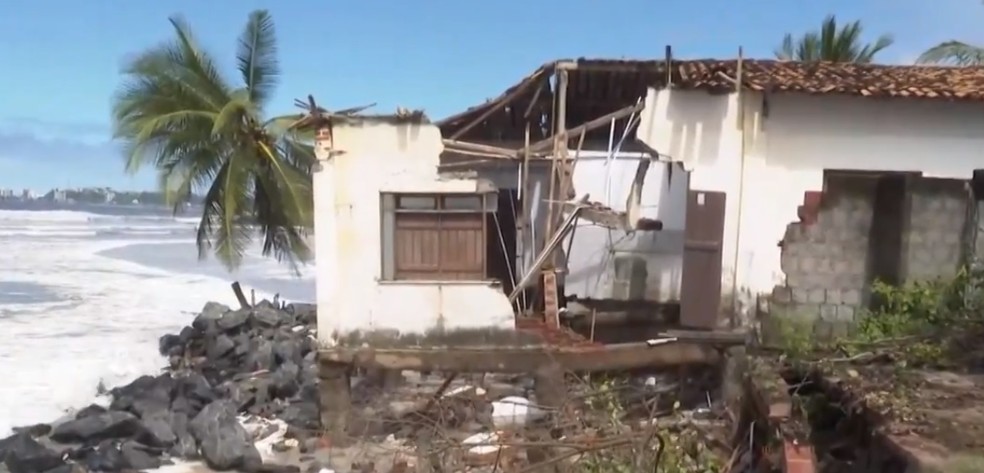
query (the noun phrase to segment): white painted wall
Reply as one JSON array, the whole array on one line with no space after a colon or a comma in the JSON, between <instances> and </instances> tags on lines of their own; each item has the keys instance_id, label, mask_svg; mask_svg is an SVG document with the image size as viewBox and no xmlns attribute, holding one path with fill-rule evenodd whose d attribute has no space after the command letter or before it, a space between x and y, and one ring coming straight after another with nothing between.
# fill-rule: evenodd
<instances>
[{"instance_id":1,"label":"white painted wall","mask_svg":"<svg viewBox=\"0 0 984 473\"><path fill-rule=\"evenodd\" d=\"M823 169L919 171L930 177L970 178L973 168L984 166L984 109L979 104L911 99L882 99L842 96L815 96L786 93L768 95L746 92L739 101L739 94L711 95L701 91L650 90L637 138L691 169L691 189L727 192L722 287L729 294L737 281L743 309L749 309L756 295L769 293L784 278L779 266L780 251L777 245L788 223L797 220L796 207L801 205L804 191L822 189Z\"/></svg>"},{"instance_id":2,"label":"white painted wall","mask_svg":"<svg viewBox=\"0 0 984 473\"><path fill-rule=\"evenodd\" d=\"M678 299L682 266L683 235L688 174L679 163L660 162L650 164L641 194L642 216L661 220L664 224L663 231L630 233L609 229L581 220L573 234L573 241L565 240L563 244L567 252L569 275L563 276L566 281L565 295L583 298L613 298L614 262L616 256L628 255L641 257L646 261L647 278L639 283L646 288L642 296L651 301L670 301ZM640 159L650 159L642 153L618 152L612 160L608 151L581 150L572 177L575 192L579 199L587 193L592 201L602 203L618 211L626 211L626 203ZM536 203L531 210L534 248L518 249L516 277L521 277L525 268L529 268L542 248L548 210L549 165L542 163L531 168L531 198ZM519 189L519 166L501 166L480 169L477 175L492 182L499 188Z\"/></svg>"},{"instance_id":3,"label":"white painted wall","mask_svg":"<svg viewBox=\"0 0 984 473\"><path fill-rule=\"evenodd\" d=\"M318 140L315 151L321 168L314 173L316 263L319 342L330 344L337 336L355 331L396 330L405 333L424 333L432 330L489 327L512 328L514 319L512 308L502 290L487 281L433 282L381 281L381 225L380 192L477 192L478 180L438 179L437 168L440 154L443 149L439 128L429 124L393 124L378 120L367 120L336 124L333 128L334 141ZM329 157L329 146L341 154Z\"/></svg>"},{"instance_id":4,"label":"white painted wall","mask_svg":"<svg viewBox=\"0 0 984 473\"><path fill-rule=\"evenodd\" d=\"M569 273L566 277L565 295L599 299L624 298L624 293L613 289L616 257L637 257L645 261L646 272L645 277L633 282L629 298L656 301L678 300L682 265L683 237L688 175L680 165L667 162L651 163L641 193L642 217L662 220L664 227L662 231L641 231L629 233L596 225L585 221L580 221L575 229L567 257ZM591 201L602 203L617 211L626 211L626 203L640 160L649 158L638 153L617 153L611 160L606 152L582 152L578 159L572 178L575 191L579 197L588 194Z\"/></svg>"}]
</instances>

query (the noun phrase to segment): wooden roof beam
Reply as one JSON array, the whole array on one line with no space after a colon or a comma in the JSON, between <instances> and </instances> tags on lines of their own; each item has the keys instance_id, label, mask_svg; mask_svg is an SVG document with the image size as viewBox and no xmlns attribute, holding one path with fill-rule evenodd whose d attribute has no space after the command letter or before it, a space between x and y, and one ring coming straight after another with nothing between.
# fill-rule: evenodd
<instances>
[{"instance_id":1,"label":"wooden roof beam","mask_svg":"<svg viewBox=\"0 0 984 473\"><path fill-rule=\"evenodd\" d=\"M516 150L489 145L454 140L452 139L443 139L442 141L445 147L450 150L461 150L469 152L476 153L490 157L497 157L513 159L517 158L518 154Z\"/></svg>"},{"instance_id":2,"label":"wooden roof beam","mask_svg":"<svg viewBox=\"0 0 984 473\"><path fill-rule=\"evenodd\" d=\"M641 100L637 104L631 105L589 121L578 126L565 131L562 138L566 139L571 136L574 136L592 131L607 125L612 121L627 117L645 108L645 102ZM555 137L552 136L531 144L528 149L530 153L536 153L544 151L551 147ZM517 151L517 155L521 155L528 150L526 148L522 148Z\"/></svg>"},{"instance_id":3,"label":"wooden roof beam","mask_svg":"<svg viewBox=\"0 0 984 473\"><path fill-rule=\"evenodd\" d=\"M541 68L510 92L501 97L492 104L484 111L450 136L449 139L454 140L459 138L496 112L500 110L524 93L528 91L532 85L540 86L545 75L549 79L546 69Z\"/></svg>"}]
</instances>

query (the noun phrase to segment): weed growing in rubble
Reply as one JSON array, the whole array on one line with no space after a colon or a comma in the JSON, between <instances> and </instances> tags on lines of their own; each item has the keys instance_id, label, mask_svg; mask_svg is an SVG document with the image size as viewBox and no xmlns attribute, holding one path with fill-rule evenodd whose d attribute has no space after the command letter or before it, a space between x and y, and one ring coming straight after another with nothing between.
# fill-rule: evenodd
<instances>
[{"instance_id":1,"label":"weed growing in rubble","mask_svg":"<svg viewBox=\"0 0 984 473\"><path fill-rule=\"evenodd\" d=\"M809 319L795 314L779 314L770 321L775 339L785 356L792 359L804 359L817 349L818 342L813 335L813 324Z\"/></svg>"},{"instance_id":2,"label":"weed growing in rubble","mask_svg":"<svg viewBox=\"0 0 984 473\"><path fill-rule=\"evenodd\" d=\"M905 340L896 346L905 363L917 365L945 365L955 350L960 350L952 344L958 337L980 332L984 307L984 270L964 268L952 279L910 283L900 287L879 283L873 285L872 294L880 303L878 308L863 315L852 338L864 345L887 340Z\"/></svg>"},{"instance_id":3,"label":"weed growing in rubble","mask_svg":"<svg viewBox=\"0 0 984 473\"><path fill-rule=\"evenodd\" d=\"M934 473L978 473L984 470L984 457L975 455L964 454L958 455L948 461L941 466L933 470Z\"/></svg>"},{"instance_id":4,"label":"weed growing in rubble","mask_svg":"<svg viewBox=\"0 0 984 473\"><path fill-rule=\"evenodd\" d=\"M587 454L577 464L578 471L585 473L634 473L638 471L652 471L652 465L658 460L658 471L662 473L707 473L718 472L723 465L720 458L706 446L706 441L699 430L684 425L667 428L657 427L658 438L644 439L628 447L595 451ZM600 430L607 437L620 434L631 434L633 429L625 423L625 409L620 393L624 392L624 382L612 377L591 383L593 394L585 400L591 410L603 413L604 420ZM679 415L679 403L675 403L673 415ZM664 442L661 449L659 441Z\"/></svg>"},{"instance_id":5,"label":"weed growing in rubble","mask_svg":"<svg viewBox=\"0 0 984 473\"><path fill-rule=\"evenodd\" d=\"M920 282L913 282L898 287L876 281L872 286L872 297L877 303L877 309L862 312L850 334L831 343L826 343L814 338L811 324L808 319L793 315L773 317L771 327L778 341L778 347L789 360L806 360L836 348L851 357L867 352L889 348L902 366L943 366L949 363L953 355L965 352L967 347L958 344L984 333L984 268L972 269L964 268L954 278Z\"/></svg>"}]
</instances>

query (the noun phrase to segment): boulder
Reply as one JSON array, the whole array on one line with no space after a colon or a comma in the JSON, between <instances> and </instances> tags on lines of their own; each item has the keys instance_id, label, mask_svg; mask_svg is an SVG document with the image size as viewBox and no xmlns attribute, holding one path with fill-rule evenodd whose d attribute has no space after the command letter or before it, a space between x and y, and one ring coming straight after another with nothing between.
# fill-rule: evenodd
<instances>
[{"instance_id":1,"label":"boulder","mask_svg":"<svg viewBox=\"0 0 984 473\"><path fill-rule=\"evenodd\" d=\"M180 355L184 349L184 342L179 335L173 334L167 334L159 338L159 353L163 356L171 356Z\"/></svg>"},{"instance_id":2,"label":"boulder","mask_svg":"<svg viewBox=\"0 0 984 473\"><path fill-rule=\"evenodd\" d=\"M269 341L261 338L253 341L253 346L250 351L246 356L244 364L245 368L250 371L267 370L272 370L275 362L273 348L273 344Z\"/></svg>"},{"instance_id":3,"label":"boulder","mask_svg":"<svg viewBox=\"0 0 984 473\"><path fill-rule=\"evenodd\" d=\"M80 442L84 443L106 439L119 438L128 438L141 432L141 425L139 419L131 413L119 411L111 411L103 413L68 421L55 427L49 437L53 440L60 443Z\"/></svg>"},{"instance_id":4,"label":"boulder","mask_svg":"<svg viewBox=\"0 0 984 473\"><path fill-rule=\"evenodd\" d=\"M140 425L140 431L138 440L150 446L164 448L168 448L175 444L177 437L172 427L172 415L165 411L160 411L148 416L141 417Z\"/></svg>"},{"instance_id":5,"label":"boulder","mask_svg":"<svg viewBox=\"0 0 984 473\"><path fill-rule=\"evenodd\" d=\"M76 463L65 463L50 470L48 470L44 473L87 473L87 470L83 466Z\"/></svg>"},{"instance_id":6,"label":"boulder","mask_svg":"<svg viewBox=\"0 0 984 473\"><path fill-rule=\"evenodd\" d=\"M172 430L176 436L176 440L170 450L171 455L179 458L192 459L198 458L198 446L194 436L190 433L189 419L185 414L174 412L171 414L170 425Z\"/></svg>"},{"instance_id":7,"label":"boulder","mask_svg":"<svg viewBox=\"0 0 984 473\"><path fill-rule=\"evenodd\" d=\"M276 397L285 398L289 398L295 395L299 390L298 378L300 373L300 368L294 363L288 360L278 367L271 377L271 394Z\"/></svg>"},{"instance_id":8,"label":"boulder","mask_svg":"<svg viewBox=\"0 0 984 473\"><path fill-rule=\"evenodd\" d=\"M237 420L236 416L235 405L225 400L217 400L208 405L191 421L190 428L192 434L198 442L200 447L200 452L208 466L217 470L242 469L248 470L262 463L260 455L250 438L248 433Z\"/></svg>"},{"instance_id":9,"label":"boulder","mask_svg":"<svg viewBox=\"0 0 984 473\"><path fill-rule=\"evenodd\" d=\"M1 441L0 452L5 464L11 473L41 473L58 467L64 463L59 453L46 447L28 435L24 434L17 434Z\"/></svg>"},{"instance_id":10,"label":"boulder","mask_svg":"<svg viewBox=\"0 0 984 473\"><path fill-rule=\"evenodd\" d=\"M256 325L263 328L270 328L277 327L285 321L284 313L269 305L259 305L253 309L253 320Z\"/></svg>"},{"instance_id":11,"label":"boulder","mask_svg":"<svg viewBox=\"0 0 984 473\"><path fill-rule=\"evenodd\" d=\"M96 404L92 404L88 406L77 411L74 418L79 419L107 412L107 409L104 407Z\"/></svg>"},{"instance_id":12,"label":"boulder","mask_svg":"<svg viewBox=\"0 0 984 473\"><path fill-rule=\"evenodd\" d=\"M192 323L192 327L202 332L211 332L217 328L217 322L227 313L231 311L230 307L214 302L208 302L203 308L200 314L196 317Z\"/></svg>"},{"instance_id":13,"label":"boulder","mask_svg":"<svg viewBox=\"0 0 984 473\"><path fill-rule=\"evenodd\" d=\"M241 310L229 311L222 315L216 322L216 326L221 330L225 332L231 332L239 329L246 325L250 318L250 311L245 309L239 309Z\"/></svg>"},{"instance_id":14,"label":"boulder","mask_svg":"<svg viewBox=\"0 0 984 473\"><path fill-rule=\"evenodd\" d=\"M224 334L221 334L206 341L206 355L211 362L216 362L231 352L235 347L235 343L231 338Z\"/></svg>"},{"instance_id":15,"label":"boulder","mask_svg":"<svg viewBox=\"0 0 984 473\"><path fill-rule=\"evenodd\" d=\"M16 433L20 434L21 433L29 435L33 437L41 437L47 435L51 432L52 428L49 424L40 423L32 425L20 427L14 427L12 430Z\"/></svg>"}]
</instances>

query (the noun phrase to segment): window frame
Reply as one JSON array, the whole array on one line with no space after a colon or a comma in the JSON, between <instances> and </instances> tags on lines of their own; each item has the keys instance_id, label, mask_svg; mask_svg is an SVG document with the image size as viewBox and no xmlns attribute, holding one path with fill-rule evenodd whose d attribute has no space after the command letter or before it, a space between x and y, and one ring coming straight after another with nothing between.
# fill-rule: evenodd
<instances>
[{"instance_id":1,"label":"window frame","mask_svg":"<svg viewBox=\"0 0 984 473\"><path fill-rule=\"evenodd\" d=\"M485 253L489 237L488 233L487 214L497 211L497 192L454 192L450 193L430 192L380 192L381 226L381 281L394 282L459 282L478 281L487 282L488 261ZM446 255L441 239L447 227L441 225L441 215L460 216L474 215L481 221L480 238L481 270L475 270L475 274L482 273L480 278L466 278L448 277L454 271L444 271L440 266L442 258ZM397 244L400 231L399 219L401 215L437 218L432 228L437 237L436 250L438 267L434 272L432 277L400 276L401 270L398 266ZM457 199L473 199L473 205L448 204ZM413 203L411 199L433 199L432 205L426 205L422 202ZM462 271L467 274L472 271Z\"/></svg>"}]
</instances>

